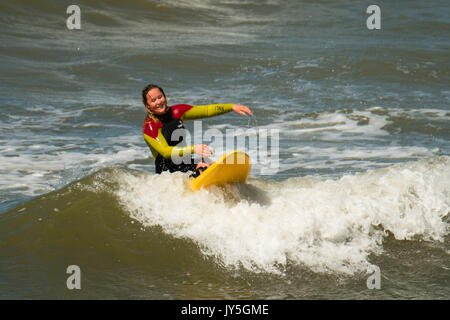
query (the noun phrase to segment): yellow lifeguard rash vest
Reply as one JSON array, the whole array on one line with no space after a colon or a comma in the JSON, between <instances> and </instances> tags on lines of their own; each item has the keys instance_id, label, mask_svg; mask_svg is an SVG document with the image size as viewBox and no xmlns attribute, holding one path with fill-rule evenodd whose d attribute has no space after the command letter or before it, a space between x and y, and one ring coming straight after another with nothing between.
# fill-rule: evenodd
<instances>
[{"instance_id":1,"label":"yellow lifeguard rash vest","mask_svg":"<svg viewBox=\"0 0 450 320\"><path fill-rule=\"evenodd\" d=\"M166 135L163 134L164 120L155 121L147 115L143 127L143 136L152 153L154 159L155 161L159 153L163 158L170 158L172 154L175 154L181 156L194 153L194 145L183 147L172 146L168 141L170 142L170 135L166 134ZM177 105L171 106L167 112L170 112L172 117L170 121L174 120L182 124L182 120L189 120L210 117L223 114L232 111L232 106L235 104L223 104L201 105L196 106L184 104L179 104ZM166 125L170 125L167 122Z\"/></svg>"}]
</instances>

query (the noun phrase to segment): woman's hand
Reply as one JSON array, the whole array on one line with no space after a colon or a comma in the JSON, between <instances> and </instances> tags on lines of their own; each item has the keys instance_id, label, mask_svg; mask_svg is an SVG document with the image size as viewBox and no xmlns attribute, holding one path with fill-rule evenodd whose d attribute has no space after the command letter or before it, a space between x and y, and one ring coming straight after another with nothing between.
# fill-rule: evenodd
<instances>
[{"instance_id":1,"label":"woman's hand","mask_svg":"<svg viewBox=\"0 0 450 320\"><path fill-rule=\"evenodd\" d=\"M212 151L211 150L207 145L204 144L194 145L194 152L202 157L208 158L209 157L212 155Z\"/></svg>"},{"instance_id":2,"label":"woman's hand","mask_svg":"<svg viewBox=\"0 0 450 320\"><path fill-rule=\"evenodd\" d=\"M238 105L236 104L232 106L232 110L241 115L245 115L244 116L247 114L251 116L253 115L251 111L248 107L242 105Z\"/></svg>"}]
</instances>

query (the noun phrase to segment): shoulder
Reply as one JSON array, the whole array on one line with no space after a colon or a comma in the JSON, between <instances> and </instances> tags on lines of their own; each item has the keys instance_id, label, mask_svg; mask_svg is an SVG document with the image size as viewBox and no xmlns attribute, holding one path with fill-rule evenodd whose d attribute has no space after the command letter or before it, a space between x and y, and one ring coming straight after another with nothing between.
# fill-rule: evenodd
<instances>
[{"instance_id":1,"label":"shoulder","mask_svg":"<svg viewBox=\"0 0 450 320\"><path fill-rule=\"evenodd\" d=\"M178 105L171 106L172 116L175 118L181 118L185 112L186 112L192 109L193 107L192 105L182 104L176 104Z\"/></svg>"},{"instance_id":2,"label":"shoulder","mask_svg":"<svg viewBox=\"0 0 450 320\"><path fill-rule=\"evenodd\" d=\"M154 120L147 116L147 117L145 120L143 127L143 133L155 139L158 137L158 130L162 127L162 123L161 121L155 122Z\"/></svg>"}]
</instances>

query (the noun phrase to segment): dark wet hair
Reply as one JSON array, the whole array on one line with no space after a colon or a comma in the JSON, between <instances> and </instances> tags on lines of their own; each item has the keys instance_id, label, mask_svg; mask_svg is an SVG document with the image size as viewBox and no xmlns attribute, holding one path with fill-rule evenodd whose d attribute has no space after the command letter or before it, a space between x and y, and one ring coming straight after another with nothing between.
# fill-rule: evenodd
<instances>
[{"instance_id":1,"label":"dark wet hair","mask_svg":"<svg viewBox=\"0 0 450 320\"><path fill-rule=\"evenodd\" d=\"M148 84L142 91L142 100L145 106L147 105L147 95L150 90L155 88L159 89L166 99L167 99L165 94L162 88L157 85L153 84Z\"/></svg>"}]
</instances>

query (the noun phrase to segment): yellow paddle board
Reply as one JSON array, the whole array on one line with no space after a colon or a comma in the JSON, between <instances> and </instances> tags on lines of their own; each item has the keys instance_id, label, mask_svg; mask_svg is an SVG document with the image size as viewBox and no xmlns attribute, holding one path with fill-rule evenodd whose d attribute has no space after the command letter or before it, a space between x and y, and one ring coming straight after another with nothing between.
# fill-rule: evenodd
<instances>
[{"instance_id":1,"label":"yellow paddle board","mask_svg":"<svg viewBox=\"0 0 450 320\"><path fill-rule=\"evenodd\" d=\"M249 155L244 152L240 151L233 151L226 154L221 158L212 164L197 177L190 180L190 186L193 191L213 185L222 186L226 184L237 182L244 183L248 177L251 167Z\"/></svg>"}]
</instances>

